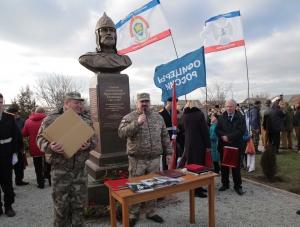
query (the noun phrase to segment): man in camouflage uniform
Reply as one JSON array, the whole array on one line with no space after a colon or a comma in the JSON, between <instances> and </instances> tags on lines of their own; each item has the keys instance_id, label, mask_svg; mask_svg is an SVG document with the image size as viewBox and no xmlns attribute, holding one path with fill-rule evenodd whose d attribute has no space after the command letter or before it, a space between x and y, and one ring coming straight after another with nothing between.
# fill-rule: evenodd
<instances>
[{"instance_id":1,"label":"man in camouflage uniform","mask_svg":"<svg viewBox=\"0 0 300 227\"><path fill-rule=\"evenodd\" d=\"M256 155L258 155L262 154L262 152L258 150L259 141L260 127L260 115L259 113L261 105L261 101L257 100L256 100L250 110L250 115L251 123L250 121L252 135L254 146L256 151Z\"/></svg>"},{"instance_id":2,"label":"man in camouflage uniform","mask_svg":"<svg viewBox=\"0 0 300 227\"><path fill-rule=\"evenodd\" d=\"M87 172L85 166L85 162L89 157L89 152L96 147L98 140L96 133L87 141L82 141L82 146L74 156L69 159L66 159L63 154L64 150L61 143L56 141L49 143L42 135L43 131L63 113L58 113L49 116L44 119L37 135L36 142L40 150L45 152L46 159L52 166L51 180L52 182L52 196L54 204L54 226L60 227L71 226L83 226L84 222L83 216L84 206L87 190ZM85 122L91 127L94 128L91 119L87 116L81 114L81 104L83 100L79 92L71 92L66 94L66 97L64 103L66 109L70 108L80 115Z\"/></svg>"},{"instance_id":3,"label":"man in camouflage uniform","mask_svg":"<svg viewBox=\"0 0 300 227\"><path fill-rule=\"evenodd\" d=\"M167 131L163 118L156 112L150 110L150 95L147 93L137 94L137 110L130 113L123 118L119 127L118 133L121 138L127 138L127 152L129 160L129 178L137 176L141 176L159 171L160 155L165 154L167 164L171 164L172 160L172 150L168 132ZM156 204L156 200L146 201L146 218L151 219L156 222L162 223L164 221L160 216L156 215L153 208ZM140 214L140 204L135 204L130 206L130 217L129 221L131 227L134 226Z\"/></svg>"}]
</instances>

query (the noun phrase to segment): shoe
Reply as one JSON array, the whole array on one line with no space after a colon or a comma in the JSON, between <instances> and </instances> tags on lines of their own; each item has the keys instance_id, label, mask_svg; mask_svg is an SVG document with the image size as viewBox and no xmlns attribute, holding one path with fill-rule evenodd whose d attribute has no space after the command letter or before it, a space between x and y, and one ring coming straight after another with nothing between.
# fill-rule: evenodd
<instances>
[{"instance_id":1,"label":"shoe","mask_svg":"<svg viewBox=\"0 0 300 227\"><path fill-rule=\"evenodd\" d=\"M206 198L207 198L207 195L202 192L197 192L196 194L195 192L195 197Z\"/></svg>"},{"instance_id":2,"label":"shoe","mask_svg":"<svg viewBox=\"0 0 300 227\"><path fill-rule=\"evenodd\" d=\"M223 185L222 185L221 189L220 187L218 191L224 191L230 188L228 187L227 187Z\"/></svg>"},{"instance_id":3,"label":"shoe","mask_svg":"<svg viewBox=\"0 0 300 227\"><path fill-rule=\"evenodd\" d=\"M261 151L257 150L256 151L256 155L261 155L263 153Z\"/></svg>"},{"instance_id":4,"label":"shoe","mask_svg":"<svg viewBox=\"0 0 300 227\"><path fill-rule=\"evenodd\" d=\"M207 192L207 189L205 189L201 187L197 190L199 190L199 192Z\"/></svg>"},{"instance_id":5,"label":"shoe","mask_svg":"<svg viewBox=\"0 0 300 227\"><path fill-rule=\"evenodd\" d=\"M30 184L28 183L30 182L19 181L21 182L16 182L17 187L18 186L22 186Z\"/></svg>"},{"instance_id":6,"label":"shoe","mask_svg":"<svg viewBox=\"0 0 300 227\"><path fill-rule=\"evenodd\" d=\"M15 212L10 206L9 208L5 208L5 214L9 217L11 217L15 216Z\"/></svg>"},{"instance_id":7,"label":"shoe","mask_svg":"<svg viewBox=\"0 0 300 227\"><path fill-rule=\"evenodd\" d=\"M3 214L3 210L1 205L0 210L0 215L2 215Z\"/></svg>"},{"instance_id":8,"label":"shoe","mask_svg":"<svg viewBox=\"0 0 300 227\"><path fill-rule=\"evenodd\" d=\"M160 216L156 215L155 215L151 217L147 217L147 219L150 219L154 221L155 222L159 223L163 223L164 221Z\"/></svg>"},{"instance_id":9,"label":"shoe","mask_svg":"<svg viewBox=\"0 0 300 227\"><path fill-rule=\"evenodd\" d=\"M296 213L299 215L300 215L300 211L299 209Z\"/></svg>"},{"instance_id":10,"label":"shoe","mask_svg":"<svg viewBox=\"0 0 300 227\"><path fill-rule=\"evenodd\" d=\"M44 189L44 186L40 185L38 185L37 188Z\"/></svg>"},{"instance_id":11,"label":"shoe","mask_svg":"<svg viewBox=\"0 0 300 227\"><path fill-rule=\"evenodd\" d=\"M235 189L235 191L236 191L238 195L242 196L244 193L242 190L243 189L238 188L240 189Z\"/></svg>"},{"instance_id":12,"label":"shoe","mask_svg":"<svg viewBox=\"0 0 300 227\"><path fill-rule=\"evenodd\" d=\"M131 218L129 218L129 226L131 227L135 226L136 222L137 222L137 219Z\"/></svg>"},{"instance_id":13,"label":"shoe","mask_svg":"<svg viewBox=\"0 0 300 227\"><path fill-rule=\"evenodd\" d=\"M287 150L287 148L281 147L279 149Z\"/></svg>"}]
</instances>

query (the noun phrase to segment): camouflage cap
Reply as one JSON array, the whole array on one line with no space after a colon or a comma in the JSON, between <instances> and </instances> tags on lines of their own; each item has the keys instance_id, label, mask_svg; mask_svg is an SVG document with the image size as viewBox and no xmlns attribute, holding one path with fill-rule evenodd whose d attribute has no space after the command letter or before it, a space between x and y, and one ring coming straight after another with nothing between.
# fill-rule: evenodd
<instances>
[{"instance_id":1,"label":"camouflage cap","mask_svg":"<svg viewBox=\"0 0 300 227\"><path fill-rule=\"evenodd\" d=\"M68 92L70 93L66 93L66 95L65 99L78 100L83 101L85 100L81 98L81 94L78 92Z\"/></svg>"},{"instance_id":2,"label":"camouflage cap","mask_svg":"<svg viewBox=\"0 0 300 227\"><path fill-rule=\"evenodd\" d=\"M137 101L141 101L146 100L150 101L150 97L149 93L141 93L137 94Z\"/></svg>"}]
</instances>

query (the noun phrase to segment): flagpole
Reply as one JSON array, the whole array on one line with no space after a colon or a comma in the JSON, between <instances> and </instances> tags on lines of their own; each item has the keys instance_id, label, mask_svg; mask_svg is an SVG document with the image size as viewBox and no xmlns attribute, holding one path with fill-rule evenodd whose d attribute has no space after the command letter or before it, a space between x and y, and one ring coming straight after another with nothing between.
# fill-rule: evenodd
<instances>
[{"instance_id":1,"label":"flagpole","mask_svg":"<svg viewBox=\"0 0 300 227\"><path fill-rule=\"evenodd\" d=\"M178 60L178 56L177 51L173 37L171 30L170 31L171 37L175 52L177 58ZM160 1L162 12L163 10L163 12L165 16L164 10L162 6L162 4ZM185 95L185 99L186 103L187 103L186 93Z\"/></svg>"},{"instance_id":2,"label":"flagpole","mask_svg":"<svg viewBox=\"0 0 300 227\"><path fill-rule=\"evenodd\" d=\"M249 83L248 68L247 59L246 48L246 44L244 44L245 55L246 63L247 76L247 80L248 88L247 90L248 94L247 92L248 99L247 97L248 102L248 106L250 109L250 102L249 97L250 99L249 94Z\"/></svg>"}]
</instances>

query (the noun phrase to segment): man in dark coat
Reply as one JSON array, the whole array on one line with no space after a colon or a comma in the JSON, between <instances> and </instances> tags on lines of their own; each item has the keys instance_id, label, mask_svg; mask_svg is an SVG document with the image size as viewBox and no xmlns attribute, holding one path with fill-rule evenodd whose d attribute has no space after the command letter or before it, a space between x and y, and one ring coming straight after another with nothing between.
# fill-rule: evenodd
<instances>
[{"instance_id":1,"label":"man in dark coat","mask_svg":"<svg viewBox=\"0 0 300 227\"><path fill-rule=\"evenodd\" d=\"M163 118L168 132L169 134L170 140L172 140L173 131L172 122L172 97L171 97L167 99L167 103L165 107L160 110L159 113ZM177 158L179 154L180 155L178 151L184 149L184 136L182 132L180 131L178 131L176 140L180 147L180 150L178 146L177 149ZM162 166L163 170L167 170L168 169L168 165L166 163L166 157L164 153L162 156ZM181 128L178 124L177 127L178 129ZM178 117L179 115L179 111L177 111ZM179 99L176 99L176 103L178 100Z\"/></svg>"},{"instance_id":2,"label":"man in dark coat","mask_svg":"<svg viewBox=\"0 0 300 227\"><path fill-rule=\"evenodd\" d=\"M4 202L5 212L8 217L12 217L15 216L15 212L12 208L12 204L14 203L14 197L12 183L12 167L13 169L12 160L13 152L17 150L18 145L17 134L17 128L13 114L7 113L2 111L3 107L3 97L0 92L0 182L2 190L4 193ZM3 214L2 206L2 202L1 189L0 191L0 215Z\"/></svg>"},{"instance_id":3,"label":"man in dark coat","mask_svg":"<svg viewBox=\"0 0 300 227\"><path fill-rule=\"evenodd\" d=\"M289 104L289 103L285 101L281 101L280 104L280 108L284 111L286 115L283 119L284 129L281 134L282 145L281 149L287 150L288 149L293 149L292 146L292 133L293 129L294 113L293 109Z\"/></svg>"},{"instance_id":4,"label":"man in dark coat","mask_svg":"<svg viewBox=\"0 0 300 227\"><path fill-rule=\"evenodd\" d=\"M185 145L187 161L187 164L196 164L204 166L205 164L205 158L206 150L211 148L211 144L210 139L209 132L205 118L203 112L199 109L194 101L188 101L184 109L184 112L181 118L182 127L185 132ZM195 188L195 195L202 198L207 197L203 192L207 190L200 188Z\"/></svg>"},{"instance_id":5,"label":"man in dark coat","mask_svg":"<svg viewBox=\"0 0 300 227\"><path fill-rule=\"evenodd\" d=\"M18 186L22 186L30 184L28 183L30 182L25 182L23 181L24 175L24 169L25 169L23 156L24 148L23 137L21 133L22 130L24 126L24 120L20 118L20 115L18 115L18 110L17 108L9 107L7 111L8 112L14 115L16 123L18 130L18 145L19 145L16 151L14 151L18 156L18 161L13 167L15 175L15 184Z\"/></svg>"},{"instance_id":6,"label":"man in dark coat","mask_svg":"<svg viewBox=\"0 0 300 227\"><path fill-rule=\"evenodd\" d=\"M215 131L219 138L218 143L218 150L221 155L221 163L223 158L223 146L229 146L233 147L238 148L238 160L237 167L232 169L233 180L234 184L234 188L239 195L243 195L244 193L242 190L242 183L240 171L240 158L242 153L244 152L243 147L243 136L246 131L246 125L245 118L235 110L236 106L236 102L233 100L229 100L225 102L226 111L219 117L218 122ZM222 186L218 191L224 191L229 189L229 167L221 165L221 176Z\"/></svg>"},{"instance_id":7,"label":"man in dark coat","mask_svg":"<svg viewBox=\"0 0 300 227\"><path fill-rule=\"evenodd\" d=\"M269 143L276 147L276 154L280 154L278 148L279 150L280 140L280 132L284 131L284 127L282 119L286 115L282 110L278 108L278 102L274 101L276 102L272 103L271 108L265 112L263 126L265 130L266 130L268 135Z\"/></svg>"}]
</instances>

